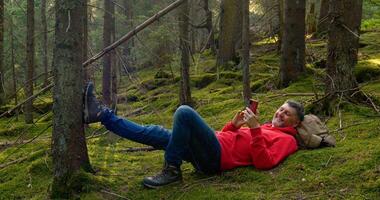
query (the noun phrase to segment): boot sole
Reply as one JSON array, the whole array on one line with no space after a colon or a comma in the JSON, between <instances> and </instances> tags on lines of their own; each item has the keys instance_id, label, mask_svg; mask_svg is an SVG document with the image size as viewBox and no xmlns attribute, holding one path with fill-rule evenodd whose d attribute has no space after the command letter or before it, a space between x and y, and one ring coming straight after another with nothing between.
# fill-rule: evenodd
<instances>
[{"instance_id":1,"label":"boot sole","mask_svg":"<svg viewBox=\"0 0 380 200\"><path fill-rule=\"evenodd\" d=\"M174 184L177 183L182 182L182 178L181 180L179 180L172 182L168 184L158 186L156 185L151 185L144 182L142 182L143 186L147 187L145 188L153 189L157 189L165 186L169 186Z\"/></svg>"}]
</instances>

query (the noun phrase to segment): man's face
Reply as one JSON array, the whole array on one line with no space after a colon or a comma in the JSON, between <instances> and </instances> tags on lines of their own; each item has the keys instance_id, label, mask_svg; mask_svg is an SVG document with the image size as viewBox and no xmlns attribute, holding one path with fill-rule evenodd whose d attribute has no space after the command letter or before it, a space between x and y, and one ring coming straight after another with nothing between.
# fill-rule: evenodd
<instances>
[{"instance_id":1,"label":"man's face","mask_svg":"<svg viewBox=\"0 0 380 200\"><path fill-rule=\"evenodd\" d=\"M272 120L272 125L275 127L294 127L298 125L300 121L297 115L297 114L296 110L292 107L291 107L286 103L284 103L275 113Z\"/></svg>"}]
</instances>

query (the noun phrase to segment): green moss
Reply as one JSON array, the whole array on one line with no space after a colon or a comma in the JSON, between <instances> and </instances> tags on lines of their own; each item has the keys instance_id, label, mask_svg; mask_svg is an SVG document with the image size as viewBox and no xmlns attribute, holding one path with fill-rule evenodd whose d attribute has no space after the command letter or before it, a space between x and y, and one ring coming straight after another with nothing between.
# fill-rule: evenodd
<instances>
[{"instance_id":1,"label":"green moss","mask_svg":"<svg viewBox=\"0 0 380 200\"><path fill-rule=\"evenodd\" d=\"M373 59L374 60L369 59L371 60L361 61L355 66L354 72L356 79L359 83L362 83L366 81L374 80L380 77L380 59L377 60Z\"/></svg>"}]
</instances>

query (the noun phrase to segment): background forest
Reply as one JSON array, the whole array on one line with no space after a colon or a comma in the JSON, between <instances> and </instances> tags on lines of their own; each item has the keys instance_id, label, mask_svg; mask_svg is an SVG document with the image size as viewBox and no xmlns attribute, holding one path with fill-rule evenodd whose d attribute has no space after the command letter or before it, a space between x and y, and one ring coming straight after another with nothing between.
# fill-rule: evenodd
<instances>
[{"instance_id":1,"label":"background forest","mask_svg":"<svg viewBox=\"0 0 380 200\"><path fill-rule=\"evenodd\" d=\"M288 0L172 0L0 0L0 199L44 199L48 198L117 199L380 199L380 114L380 0L302 0L298 1ZM103 103L117 110L118 114L141 124L158 124L171 129L172 115L179 105L186 104L195 108L215 130L219 130L251 98L259 100L260 119L262 123L271 119L274 111L288 98L302 102L310 113L317 114L326 124L337 140L337 147L299 151L285 160L280 166L268 171L260 171L251 167L243 167L210 177L196 173L189 162L183 165L184 183L147 191L141 184L142 178L162 169L163 152L125 140L107 131L100 123L88 126L83 124L82 91L84 84L88 79L95 83L97 95ZM147 27L136 29L148 21Z\"/></svg>"}]
</instances>

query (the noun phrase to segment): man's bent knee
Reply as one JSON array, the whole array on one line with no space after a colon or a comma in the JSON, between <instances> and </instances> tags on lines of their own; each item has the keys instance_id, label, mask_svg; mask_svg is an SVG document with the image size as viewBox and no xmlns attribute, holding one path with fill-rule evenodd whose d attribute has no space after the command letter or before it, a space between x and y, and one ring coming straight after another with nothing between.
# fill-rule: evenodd
<instances>
[{"instance_id":1,"label":"man's bent knee","mask_svg":"<svg viewBox=\"0 0 380 200\"><path fill-rule=\"evenodd\" d=\"M188 116L195 113L196 111L194 109L187 105L182 105L178 107L175 113L175 116L179 117L180 116Z\"/></svg>"}]
</instances>

